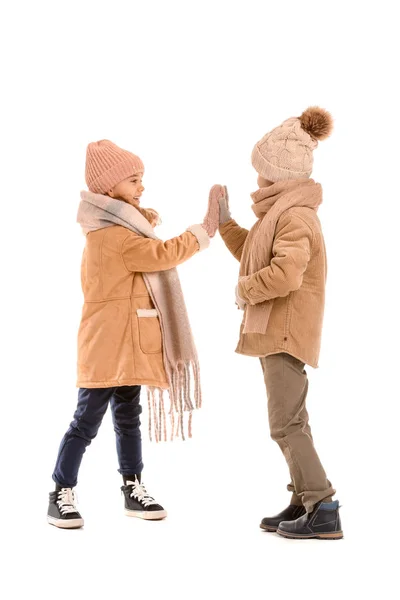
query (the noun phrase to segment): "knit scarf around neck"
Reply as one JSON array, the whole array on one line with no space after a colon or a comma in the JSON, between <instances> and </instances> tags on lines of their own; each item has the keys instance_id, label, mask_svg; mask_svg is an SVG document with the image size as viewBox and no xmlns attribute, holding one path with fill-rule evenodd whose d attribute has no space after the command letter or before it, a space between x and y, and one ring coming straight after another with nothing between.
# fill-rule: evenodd
<instances>
[{"instance_id":1,"label":"knit scarf around neck","mask_svg":"<svg viewBox=\"0 0 400 600\"><path fill-rule=\"evenodd\" d=\"M261 188L251 195L254 203L252 208L258 220L249 232L244 246L240 269L240 276L249 276L270 265L273 255L273 245L276 227L279 219L284 212L294 207L305 207L317 210L322 201L322 186L311 179L300 179L295 181L278 182L266 188ZM273 299L253 305L246 305L244 317L244 323L243 334L251 333L266 334L269 319L273 304Z\"/></svg>"},{"instance_id":2,"label":"knit scarf around neck","mask_svg":"<svg viewBox=\"0 0 400 600\"><path fill-rule=\"evenodd\" d=\"M142 273L145 284L159 316L163 342L163 356L165 369L169 383L171 430L171 439L180 433L185 440L184 413L188 413L188 433L191 438L192 410L201 406L201 393L199 373L199 363L177 270L173 269L152 273ZM136 208L122 201L102 195L89 192L82 192L77 218L85 235L96 230L116 225L122 226L144 237L158 239L147 218L155 212ZM153 429L156 441L167 438L167 427L164 409L163 389L148 386L149 420L150 439ZM190 385L192 377L194 381L194 392L192 395Z\"/></svg>"}]
</instances>

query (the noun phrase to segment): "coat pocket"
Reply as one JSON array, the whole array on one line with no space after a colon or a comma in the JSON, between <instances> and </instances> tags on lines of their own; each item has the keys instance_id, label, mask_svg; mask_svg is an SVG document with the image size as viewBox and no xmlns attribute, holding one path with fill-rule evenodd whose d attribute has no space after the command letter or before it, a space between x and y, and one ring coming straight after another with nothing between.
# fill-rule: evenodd
<instances>
[{"instance_id":1,"label":"coat pocket","mask_svg":"<svg viewBox=\"0 0 400 600\"><path fill-rule=\"evenodd\" d=\"M156 309L137 309L139 337L139 344L141 351L145 354L159 354L162 350L162 337L160 324L157 311Z\"/></svg>"}]
</instances>

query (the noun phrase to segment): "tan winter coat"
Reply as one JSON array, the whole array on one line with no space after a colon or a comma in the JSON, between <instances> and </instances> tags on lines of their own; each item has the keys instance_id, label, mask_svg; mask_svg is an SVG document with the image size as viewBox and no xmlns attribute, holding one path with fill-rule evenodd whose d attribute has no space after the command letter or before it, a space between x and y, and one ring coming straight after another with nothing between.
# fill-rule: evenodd
<instances>
[{"instance_id":1,"label":"tan winter coat","mask_svg":"<svg viewBox=\"0 0 400 600\"><path fill-rule=\"evenodd\" d=\"M244 333L242 324L237 352L245 355L258 357L285 352L314 367L318 367L325 298L325 286L327 269L325 245L320 222L315 210L303 207L293 207L282 214L277 224L273 246L273 257L271 264L246 280L244 285L240 283L238 289L239 294L249 305L265 300L274 300L266 334ZM232 219L220 226L220 233L226 245L236 259L241 262L243 248L248 232Z\"/></svg>"},{"instance_id":2,"label":"tan winter coat","mask_svg":"<svg viewBox=\"0 0 400 600\"><path fill-rule=\"evenodd\" d=\"M135 385L147 385L168 389L168 384L163 362L161 329L157 315L151 312L154 307L141 273L167 270L177 266L192 257L200 248L197 237L189 231L166 242L143 237L122 226L112 226L88 233L82 260L81 279L84 303L78 337L78 387L94 388Z\"/></svg>"}]
</instances>

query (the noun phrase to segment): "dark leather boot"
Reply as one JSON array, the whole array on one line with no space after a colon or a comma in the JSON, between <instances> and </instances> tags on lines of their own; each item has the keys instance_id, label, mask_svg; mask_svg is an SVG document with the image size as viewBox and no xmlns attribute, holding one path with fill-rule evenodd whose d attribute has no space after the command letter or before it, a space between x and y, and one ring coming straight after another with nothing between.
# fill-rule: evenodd
<instances>
[{"instance_id":1,"label":"dark leather boot","mask_svg":"<svg viewBox=\"0 0 400 600\"><path fill-rule=\"evenodd\" d=\"M283 521L289 521L297 519L306 513L304 506L293 505L289 505L287 508L277 515L273 517L267 517L263 519L260 525L261 529L268 532L273 532L277 531L279 524Z\"/></svg>"},{"instance_id":2,"label":"dark leather boot","mask_svg":"<svg viewBox=\"0 0 400 600\"><path fill-rule=\"evenodd\" d=\"M341 527L341 522L339 512L339 502L336 501L328 503L320 502L316 504L312 512L306 514L295 520L281 522L276 532L284 537L292 539L339 539L343 538L343 533Z\"/></svg>"}]
</instances>

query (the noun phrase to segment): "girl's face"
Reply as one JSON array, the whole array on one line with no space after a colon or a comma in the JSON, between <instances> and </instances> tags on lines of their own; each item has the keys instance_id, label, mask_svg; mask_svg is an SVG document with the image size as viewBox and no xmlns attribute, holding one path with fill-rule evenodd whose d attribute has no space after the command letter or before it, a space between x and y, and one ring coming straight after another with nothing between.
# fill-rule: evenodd
<instances>
[{"instance_id":1,"label":"girl's face","mask_svg":"<svg viewBox=\"0 0 400 600\"><path fill-rule=\"evenodd\" d=\"M274 182L272 182L268 180L265 179L259 175L257 181L259 188L269 187L269 186L273 185Z\"/></svg>"},{"instance_id":2,"label":"girl's face","mask_svg":"<svg viewBox=\"0 0 400 600\"><path fill-rule=\"evenodd\" d=\"M109 190L108 195L113 198L119 199L128 203L134 206L140 205L140 199L143 192L145 188L142 183L143 173L138 173L125 179L119 183L111 190Z\"/></svg>"}]
</instances>

